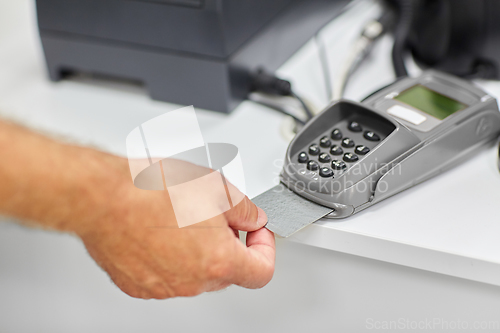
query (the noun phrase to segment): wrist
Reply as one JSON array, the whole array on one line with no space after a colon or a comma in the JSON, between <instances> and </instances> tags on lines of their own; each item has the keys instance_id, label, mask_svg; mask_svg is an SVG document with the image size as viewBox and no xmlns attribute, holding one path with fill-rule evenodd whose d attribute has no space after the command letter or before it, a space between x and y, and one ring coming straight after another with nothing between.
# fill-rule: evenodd
<instances>
[{"instance_id":1,"label":"wrist","mask_svg":"<svg viewBox=\"0 0 500 333\"><path fill-rule=\"evenodd\" d=\"M0 164L0 213L24 221L30 225L61 231L81 233L99 225L97 222L112 211L118 211L114 207L120 204L120 196L135 189L132 183L127 160L91 149L60 143L19 126L0 122L0 148L4 162Z\"/></svg>"},{"instance_id":2,"label":"wrist","mask_svg":"<svg viewBox=\"0 0 500 333\"><path fill-rule=\"evenodd\" d=\"M82 171L78 176L69 176L75 182L69 192L74 198L68 210L69 215L64 220L67 222L61 224L58 229L62 231L72 232L80 236L89 233L95 232L109 224L109 216L115 216L127 206L126 202L135 188L131 179L127 159L103 153L90 149L82 148L75 158L75 163L80 165L76 168Z\"/></svg>"}]
</instances>

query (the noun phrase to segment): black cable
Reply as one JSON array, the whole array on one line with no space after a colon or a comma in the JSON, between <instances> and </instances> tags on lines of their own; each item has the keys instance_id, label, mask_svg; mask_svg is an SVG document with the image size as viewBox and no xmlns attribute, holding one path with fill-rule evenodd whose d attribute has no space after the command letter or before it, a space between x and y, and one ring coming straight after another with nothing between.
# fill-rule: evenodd
<instances>
[{"instance_id":1,"label":"black cable","mask_svg":"<svg viewBox=\"0 0 500 333\"><path fill-rule=\"evenodd\" d=\"M294 92L292 91L290 95L291 96L298 100L302 106L307 116L308 121L309 120L313 118L314 116L312 112L303 99L298 95Z\"/></svg>"},{"instance_id":2,"label":"black cable","mask_svg":"<svg viewBox=\"0 0 500 333\"><path fill-rule=\"evenodd\" d=\"M395 73L397 78L408 76L408 72L404 63L404 53L411 27L413 22L414 14L414 4L413 0L399 0L397 2L399 9L399 17L397 25L394 34L394 43L392 51L392 60Z\"/></svg>"},{"instance_id":3,"label":"black cable","mask_svg":"<svg viewBox=\"0 0 500 333\"><path fill-rule=\"evenodd\" d=\"M261 68L258 69L258 70L250 75L251 80L250 87L251 91L261 92L265 94L277 96L290 96L292 93L292 87L290 82L277 77Z\"/></svg>"},{"instance_id":4,"label":"black cable","mask_svg":"<svg viewBox=\"0 0 500 333\"><path fill-rule=\"evenodd\" d=\"M313 114L307 105L301 97L296 94L293 90L290 82L277 77L269 73L262 69L260 69L251 75L251 91L264 93L269 95L280 96L289 96L293 97L299 101L303 108L309 121L312 117L313 119Z\"/></svg>"}]
</instances>

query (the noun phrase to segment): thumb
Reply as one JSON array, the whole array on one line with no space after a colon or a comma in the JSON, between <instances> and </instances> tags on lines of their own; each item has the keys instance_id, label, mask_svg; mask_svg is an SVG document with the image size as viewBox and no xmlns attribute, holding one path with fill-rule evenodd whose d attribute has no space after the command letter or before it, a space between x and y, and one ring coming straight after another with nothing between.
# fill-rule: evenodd
<instances>
[{"instance_id":1,"label":"thumb","mask_svg":"<svg viewBox=\"0 0 500 333\"><path fill-rule=\"evenodd\" d=\"M257 230L265 226L267 222L267 216L263 210L255 205L246 195L238 204L229 210L224 213L230 227L237 230L245 231L249 231L249 232Z\"/></svg>"},{"instance_id":2,"label":"thumb","mask_svg":"<svg viewBox=\"0 0 500 333\"><path fill-rule=\"evenodd\" d=\"M246 247L238 240L238 245L234 253L236 257L235 268L229 278L230 282L246 288L260 288L266 285L273 277L275 266L275 255L276 251L274 233L264 228L262 228L256 231L247 233Z\"/></svg>"}]
</instances>

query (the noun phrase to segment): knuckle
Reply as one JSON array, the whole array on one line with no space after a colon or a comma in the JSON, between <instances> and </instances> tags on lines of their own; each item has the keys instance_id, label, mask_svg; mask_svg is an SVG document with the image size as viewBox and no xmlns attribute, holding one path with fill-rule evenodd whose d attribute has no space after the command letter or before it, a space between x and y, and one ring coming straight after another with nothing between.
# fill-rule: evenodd
<instances>
[{"instance_id":1,"label":"knuckle","mask_svg":"<svg viewBox=\"0 0 500 333\"><path fill-rule=\"evenodd\" d=\"M232 215L239 221L244 222L251 221L253 212L252 211L252 205L249 204L249 200L245 197L242 201L240 201L237 205L233 207L233 210L236 216Z\"/></svg>"},{"instance_id":2,"label":"knuckle","mask_svg":"<svg viewBox=\"0 0 500 333\"><path fill-rule=\"evenodd\" d=\"M253 206L248 203L251 201L247 200L243 200L245 206L244 211L245 211L244 216L244 220L248 222L252 220L253 216Z\"/></svg>"}]
</instances>

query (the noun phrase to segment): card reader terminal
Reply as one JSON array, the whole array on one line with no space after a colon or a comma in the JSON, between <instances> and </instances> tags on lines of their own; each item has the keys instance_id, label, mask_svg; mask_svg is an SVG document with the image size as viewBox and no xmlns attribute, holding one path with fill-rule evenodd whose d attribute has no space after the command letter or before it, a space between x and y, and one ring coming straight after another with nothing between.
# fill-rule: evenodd
<instances>
[{"instance_id":1,"label":"card reader terminal","mask_svg":"<svg viewBox=\"0 0 500 333\"><path fill-rule=\"evenodd\" d=\"M361 103L345 100L336 101L315 117L299 132L289 145L280 177L281 184L254 198L254 202L265 210L269 219L267 228L281 236L285 237L322 217L345 218L436 175L463 161L481 145L497 137L500 133L500 113L495 99L469 82L437 71L426 71L420 77L403 79L381 90Z\"/></svg>"}]
</instances>

